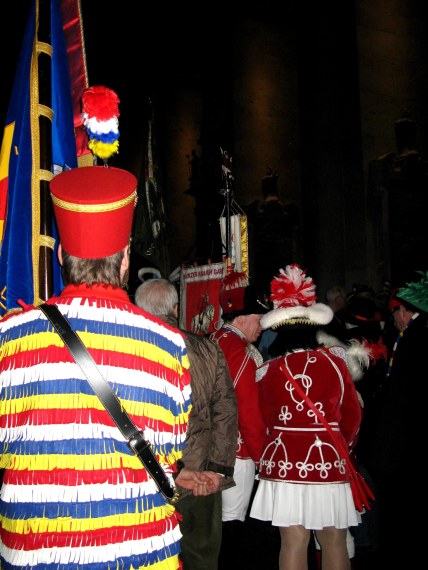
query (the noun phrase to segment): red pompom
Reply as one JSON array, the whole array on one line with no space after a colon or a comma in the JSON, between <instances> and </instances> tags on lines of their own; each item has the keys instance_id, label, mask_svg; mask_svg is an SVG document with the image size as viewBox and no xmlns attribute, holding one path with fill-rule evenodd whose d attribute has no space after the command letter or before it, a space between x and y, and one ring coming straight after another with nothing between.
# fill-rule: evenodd
<instances>
[{"instance_id":1,"label":"red pompom","mask_svg":"<svg viewBox=\"0 0 428 570\"><path fill-rule=\"evenodd\" d=\"M112 90L103 86L93 86L85 90L82 96L82 112L87 114L89 118L94 118L100 121L106 121L119 116L119 106L120 101L116 93Z\"/></svg>"}]
</instances>

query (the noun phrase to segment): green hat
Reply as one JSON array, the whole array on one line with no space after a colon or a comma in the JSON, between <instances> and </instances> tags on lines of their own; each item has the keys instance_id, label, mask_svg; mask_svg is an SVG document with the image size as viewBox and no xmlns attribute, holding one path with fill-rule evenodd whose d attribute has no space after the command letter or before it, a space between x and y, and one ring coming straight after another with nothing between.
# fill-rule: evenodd
<instances>
[{"instance_id":1,"label":"green hat","mask_svg":"<svg viewBox=\"0 0 428 570\"><path fill-rule=\"evenodd\" d=\"M428 313L428 270L425 274L423 271L417 271L418 274L422 275L422 279L418 282L406 283L407 287L400 288L396 295L397 298L402 300L420 310Z\"/></svg>"}]
</instances>

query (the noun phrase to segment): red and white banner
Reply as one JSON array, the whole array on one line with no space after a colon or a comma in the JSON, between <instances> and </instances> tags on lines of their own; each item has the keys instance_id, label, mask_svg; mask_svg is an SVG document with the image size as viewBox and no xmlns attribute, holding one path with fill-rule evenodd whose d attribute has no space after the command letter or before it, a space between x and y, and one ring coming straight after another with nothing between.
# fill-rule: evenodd
<instances>
[{"instance_id":1,"label":"red and white banner","mask_svg":"<svg viewBox=\"0 0 428 570\"><path fill-rule=\"evenodd\" d=\"M226 266L225 262L204 265L187 267L182 267L180 275L180 317L179 324L180 328L194 332L202 336L210 333L217 329L220 325L221 319L220 317L221 313L219 302L219 293L222 280L226 274Z\"/></svg>"}]
</instances>

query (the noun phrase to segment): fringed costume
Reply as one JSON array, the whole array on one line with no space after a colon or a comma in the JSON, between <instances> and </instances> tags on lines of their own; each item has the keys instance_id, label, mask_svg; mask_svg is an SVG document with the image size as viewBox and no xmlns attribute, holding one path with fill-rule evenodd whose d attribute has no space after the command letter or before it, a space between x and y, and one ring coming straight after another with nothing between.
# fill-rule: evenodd
<instances>
[{"instance_id":1,"label":"fringed costume","mask_svg":"<svg viewBox=\"0 0 428 570\"><path fill-rule=\"evenodd\" d=\"M68 570L72 568L94 570L152 568L159 570L179 569L178 559L180 534L178 515L159 492L138 458L132 454L118 429L48 320L39 309L27 307L22 311L5 317L0 324L0 468L5 469L0 504L0 557L2 570L21 568ZM66 286L60 297L52 300L68 318L135 423L144 431L163 467L171 478L184 447L190 406L190 379L186 348L181 334L131 304L124 290L101 285L91 287L83 286Z\"/></svg>"}]
</instances>

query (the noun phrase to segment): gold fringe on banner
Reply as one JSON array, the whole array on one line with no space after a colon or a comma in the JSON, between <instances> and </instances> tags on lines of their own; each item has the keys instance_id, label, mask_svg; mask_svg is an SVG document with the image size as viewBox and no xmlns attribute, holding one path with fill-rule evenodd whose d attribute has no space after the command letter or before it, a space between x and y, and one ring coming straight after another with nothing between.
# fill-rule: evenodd
<instances>
[{"instance_id":1,"label":"gold fringe on banner","mask_svg":"<svg viewBox=\"0 0 428 570\"><path fill-rule=\"evenodd\" d=\"M241 271L249 275L249 270L248 249L248 232L247 215L240 215L240 225L241 247Z\"/></svg>"}]
</instances>

